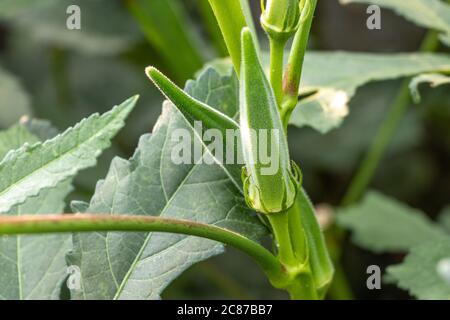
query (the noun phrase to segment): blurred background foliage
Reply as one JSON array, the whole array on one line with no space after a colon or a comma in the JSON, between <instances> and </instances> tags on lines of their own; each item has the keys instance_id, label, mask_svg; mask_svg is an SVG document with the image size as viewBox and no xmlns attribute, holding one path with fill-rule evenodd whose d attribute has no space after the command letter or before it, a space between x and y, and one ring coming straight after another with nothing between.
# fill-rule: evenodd
<instances>
[{"instance_id":1,"label":"blurred background foliage","mask_svg":"<svg viewBox=\"0 0 450 320\"><path fill-rule=\"evenodd\" d=\"M52 125L61 130L95 112L103 112L134 94L141 94L139 105L110 149L101 158L97 167L84 172L76 179L76 189L70 198L86 200L92 195L96 182L104 176L113 156L130 157L141 134L150 132L160 113L163 99L143 74L147 65L155 65L181 85L209 60L226 55L226 50L218 28L206 0L41 0L37 1L15 0L0 0L0 129L5 129L25 115L48 120ZM450 201L450 90L443 86L436 89L424 89L422 102L410 108L377 172L371 187L427 212L434 219ZM315 203L338 205L362 156L369 145L401 85L397 80L367 85L360 90L350 104L351 112L339 129L323 135L309 128L291 128L289 135L293 158L302 166L305 186ZM366 28L366 5L341 6L337 0L321 0L319 4L313 29L311 47L317 50L340 50L387 53L417 51L426 30L417 27L387 10L382 10L382 30L371 31ZM166 292L163 298L284 298L283 293L274 291L251 261L239 252L230 249L226 254L195 266L174 282ZM369 291L366 287L366 267L371 264L383 266L402 261L403 255L376 255L347 243L344 256L344 266L356 298L406 298L407 294L394 287L384 286L385 290ZM66 25L66 9L71 3L80 5L82 12L82 30L67 30ZM251 0L255 19L260 15L259 0ZM263 46L267 46L264 34L259 30Z\"/></svg>"}]
</instances>

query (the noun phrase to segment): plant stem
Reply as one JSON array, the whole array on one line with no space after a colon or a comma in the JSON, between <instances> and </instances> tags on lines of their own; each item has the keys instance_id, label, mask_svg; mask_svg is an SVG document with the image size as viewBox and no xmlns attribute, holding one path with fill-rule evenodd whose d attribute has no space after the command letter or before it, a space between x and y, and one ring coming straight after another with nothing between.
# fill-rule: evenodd
<instances>
[{"instance_id":1,"label":"plant stem","mask_svg":"<svg viewBox=\"0 0 450 320\"><path fill-rule=\"evenodd\" d=\"M281 263L287 267L290 266L296 266L296 261L289 229L289 217L287 212L283 212L279 213L271 214L267 216L270 223L275 240L276 245L278 253L278 258Z\"/></svg>"},{"instance_id":2,"label":"plant stem","mask_svg":"<svg viewBox=\"0 0 450 320\"><path fill-rule=\"evenodd\" d=\"M283 90L285 97L282 109L282 120L287 123L289 120L290 116L298 101L299 90L304 60L315 10L317 5L317 0L310 0L310 8L305 21L296 33L293 42L287 66L283 83Z\"/></svg>"},{"instance_id":3,"label":"plant stem","mask_svg":"<svg viewBox=\"0 0 450 320\"><path fill-rule=\"evenodd\" d=\"M190 235L205 238L223 243L236 248L244 252L254 259L265 272L269 279L278 279L282 276L284 272L280 263L269 251L257 243L237 233L216 226L189 221L149 216L110 215L90 214L68 214L66 215L49 215L10 217L0 217L0 235L38 234L53 233L80 232L118 231L127 232L163 232Z\"/></svg>"},{"instance_id":4,"label":"plant stem","mask_svg":"<svg viewBox=\"0 0 450 320\"><path fill-rule=\"evenodd\" d=\"M288 292L289 292L292 300L318 300L319 298L310 269L308 268L295 277L295 281L293 281L291 286L288 288Z\"/></svg>"},{"instance_id":5,"label":"plant stem","mask_svg":"<svg viewBox=\"0 0 450 320\"><path fill-rule=\"evenodd\" d=\"M240 41L242 29L247 25L245 17L241 7L241 3L240 0L209 0L209 2L222 32L227 48L233 62L234 67L238 76L240 75L241 53L241 43Z\"/></svg>"},{"instance_id":6,"label":"plant stem","mask_svg":"<svg viewBox=\"0 0 450 320\"><path fill-rule=\"evenodd\" d=\"M307 242L306 238L305 233L301 219L301 214L299 205L294 204L289 210L289 231L292 237L292 244L294 252L295 257L299 264L303 264L307 261L308 257L308 251Z\"/></svg>"},{"instance_id":7,"label":"plant stem","mask_svg":"<svg viewBox=\"0 0 450 320\"><path fill-rule=\"evenodd\" d=\"M301 218L300 206L294 205L288 210L289 218L289 232L293 240L291 240L295 258L298 266L300 266L301 271L296 277L288 291L290 291L291 299L296 300L315 300L319 299L316 285L312 276L311 268L309 264L308 257L309 256L307 242Z\"/></svg>"},{"instance_id":8,"label":"plant stem","mask_svg":"<svg viewBox=\"0 0 450 320\"><path fill-rule=\"evenodd\" d=\"M285 270L285 277L281 278L282 282L276 283L272 282L277 288L284 289L288 291L292 299L309 300L315 300L320 299L319 294L312 272L309 256L307 241L304 228L301 219L301 213L302 207L295 205L288 210L281 213L269 215L268 218L272 228L278 250L278 258ZM318 249L312 245L311 248Z\"/></svg>"},{"instance_id":9,"label":"plant stem","mask_svg":"<svg viewBox=\"0 0 450 320\"><path fill-rule=\"evenodd\" d=\"M409 87L410 79L404 81L390 110L380 128L372 144L363 161L359 167L342 202L342 206L347 206L359 200L370 183L387 148L397 128L410 104L410 91ZM421 46L421 52L433 52L438 48L439 44L438 36L435 31L429 31L424 40Z\"/></svg>"},{"instance_id":10,"label":"plant stem","mask_svg":"<svg viewBox=\"0 0 450 320\"><path fill-rule=\"evenodd\" d=\"M280 107L283 100L283 90L282 86L283 78L284 51L286 41L277 39L269 38L270 48L270 82L274 91L275 96L279 107Z\"/></svg>"}]
</instances>

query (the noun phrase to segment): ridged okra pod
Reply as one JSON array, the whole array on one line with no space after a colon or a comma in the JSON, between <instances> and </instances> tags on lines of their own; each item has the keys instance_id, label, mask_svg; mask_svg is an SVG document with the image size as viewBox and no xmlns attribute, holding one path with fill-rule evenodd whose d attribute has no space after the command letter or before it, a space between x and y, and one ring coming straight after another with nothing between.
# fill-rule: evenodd
<instances>
[{"instance_id":1,"label":"ridged okra pod","mask_svg":"<svg viewBox=\"0 0 450 320\"><path fill-rule=\"evenodd\" d=\"M243 170L243 178L245 197L249 206L259 213L270 214L281 212L290 208L294 203L301 181L300 169L290 161L287 139L280 116L277 104L273 90L263 70L252 35L248 28L244 28L242 34L242 60L240 82L240 126L245 166Z\"/></svg>"}]
</instances>

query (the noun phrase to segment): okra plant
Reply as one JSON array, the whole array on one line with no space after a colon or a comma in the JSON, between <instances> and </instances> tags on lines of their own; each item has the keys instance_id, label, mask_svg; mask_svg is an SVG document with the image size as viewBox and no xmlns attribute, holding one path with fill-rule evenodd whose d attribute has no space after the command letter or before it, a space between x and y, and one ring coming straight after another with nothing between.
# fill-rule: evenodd
<instances>
[{"instance_id":1,"label":"okra plant","mask_svg":"<svg viewBox=\"0 0 450 320\"><path fill-rule=\"evenodd\" d=\"M98 182L90 201L71 201L71 213L64 214L66 196L72 191L75 177L79 171L95 165L101 152L106 149L138 102L137 95L101 115L95 114L60 134L46 122L25 117L16 125L0 134L0 299L59 299L67 289L70 299L157 299L171 282L192 265L223 252L225 246L231 246L248 255L263 272L272 287L286 291L292 299L323 299L345 289L345 278L340 261L345 229L353 231L355 243L374 251L410 251L404 264L389 268L390 277L419 298L441 298L450 292L448 265L449 235L442 227L428 221L418 213L379 194L370 193L361 204L355 205L364 191L405 107L400 102L386 122L349 190L334 226L328 229L326 239L315 208L303 186L302 165L292 159L288 137L290 125L308 125L324 133L339 126L348 112L348 103L359 86L371 81L418 75L409 85L415 97L419 98L418 85L426 81L436 86L449 83L450 61L448 54L403 54L379 57L371 54L310 52L307 48L318 0L261 0L261 20L253 21L247 0L210 0L198 4L218 34L227 58L210 61L202 68L202 57L177 23L164 40L155 33L156 9L179 22L181 14L169 0L140 0L127 3L130 12L171 68L168 77L155 66L146 67L145 74L166 98L161 115L151 134L143 135L134 154L129 160L114 158L106 177ZM439 0L434 0L444 22L438 26L407 10L398 1L348 0L343 2L373 3L393 8L418 24L438 31L430 31L428 46L439 43L437 32L443 44L449 44L450 6ZM432 258L426 260L433 289L426 290L412 279L411 266L427 254L431 242L434 246ZM380 222L384 218L413 231L415 238L403 228L392 230ZM4 3L7 19L14 15L11 4ZM181 34L183 41L171 44L170 35ZM354 64L351 71L339 66L341 60ZM256 24L265 32L265 42L258 36ZM178 85L188 77L195 77L182 88ZM392 240L397 232L404 232L399 241ZM176 54L173 49L177 44L184 49ZM261 240L268 237L273 245L268 245Z\"/></svg>"}]
</instances>

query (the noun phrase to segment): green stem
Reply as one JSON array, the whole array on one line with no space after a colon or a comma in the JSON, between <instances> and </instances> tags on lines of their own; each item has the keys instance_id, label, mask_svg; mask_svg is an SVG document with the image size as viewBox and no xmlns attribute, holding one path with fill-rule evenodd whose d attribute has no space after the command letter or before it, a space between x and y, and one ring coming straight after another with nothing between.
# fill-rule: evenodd
<instances>
[{"instance_id":1,"label":"green stem","mask_svg":"<svg viewBox=\"0 0 450 320\"><path fill-rule=\"evenodd\" d=\"M267 215L268 219L270 223L275 240L276 245L278 253L278 259L284 266L289 267L296 266L297 264L295 257L294 251L289 228L289 217L287 212L278 213Z\"/></svg>"},{"instance_id":2,"label":"green stem","mask_svg":"<svg viewBox=\"0 0 450 320\"><path fill-rule=\"evenodd\" d=\"M285 271L285 275L280 283L273 282L274 286L288 291L292 300L315 300L320 299L316 286L312 271L308 261L308 250L305 235L301 221L300 207L294 205L288 211L267 216L272 227L278 251L278 259L282 264Z\"/></svg>"},{"instance_id":3,"label":"green stem","mask_svg":"<svg viewBox=\"0 0 450 320\"><path fill-rule=\"evenodd\" d=\"M301 218L300 206L294 205L288 210L289 220L289 232L292 238L292 246L297 265L301 271L295 278L288 290L293 300L317 300L319 298L315 282L313 278L311 268L309 265L308 256L309 256L306 237Z\"/></svg>"},{"instance_id":4,"label":"green stem","mask_svg":"<svg viewBox=\"0 0 450 320\"><path fill-rule=\"evenodd\" d=\"M290 116L297 103L301 78L303 69L304 59L307 47L315 10L317 5L317 0L310 0L310 8L304 22L296 33L293 42L287 66L283 83L283 90L285 97L282 110L282 118L284 122L288 122Z\"/></svg>"},{"instance_id":5,"label":"green stem","mask_svg":"<svg viewBox=\"0 0 450 320\"><path fill-rule=\"evenodd\" d=\"M281 40L269 38L270 48L270 82L274 91L275 96L279 107L280 107L283 100L283 73L284 53L284 49L286 44L286 40Z\"/></svg>"},{"instance_id":6,"label":"green stem","mask_svg":"<svg viewBox=\"0 0 450 320\"><path fill-rule=\"evenodd\" d=\"M410 79L404 81L398 94L390 110L380 128L369 150L357 171L343 200L342 205L347 206L359 200L370 183L387 148L396 130L411 102L410 97L410 91L409 87ZM438 34L434 31L430 31L425 38L421 47L421 52L431 52L436 50L439 45Z\"/></svg>"},{"instance_id":7,"label":"green stem","mask_svg":"<svg viewBox=\"0 0 450 320\"><path fill-rule=\"evenodd\" d=\"M288 211L289 217L289 230L292 237L292 244L294 252L295 257L298 263L303 264L307 261L308 257L308 252L307 241L305 235L305 233L301 219L301 214L299 205L294 204Z\"/></svg>"},{"instance_id":8,"label":"green stem","mask_svg":"<svg viewBox=\"0 0 450 320\"><path fill-rule=\"evenodd\" d=\"M205 238L223 243L236 248L244 252L254 259L270 279L276 280L283 276L284 272L278 260L266 249L257 243L235 232L211 225L190 221L148 216L138 216L118 215L82 214L78 215L68 214L66 215L47 215L31 216L9 217L0 217L0 235L39 234L51 233L82 232L118 231L127 232L163 232L190 235Z\"/></svg>"},{"instance_id":9,"label":"green stem","mask_svg":"<svg viewBox=\"0 0 450 320\"><path fill-rule=\"evenodd\" d=\"M287 289L290 294L292 300L318 300L319 298L314 282L312 275L311 270L308 268L296 276L295 281L292 281L292 285Z\"/></svg>"},{"instance_id":10,"label":"green stem","mask_svg":"<svg viewBox=\"0 0 450 320\"><path fill-rule=\"evenodd\" d=\"M240 0L209 0L209 2L222 32L227 48L238 76L240 75L241 53L241 41L240 41L242 29L247 25L245 17L241 7L241 3Z\"/></svg>"}]
</instances>

